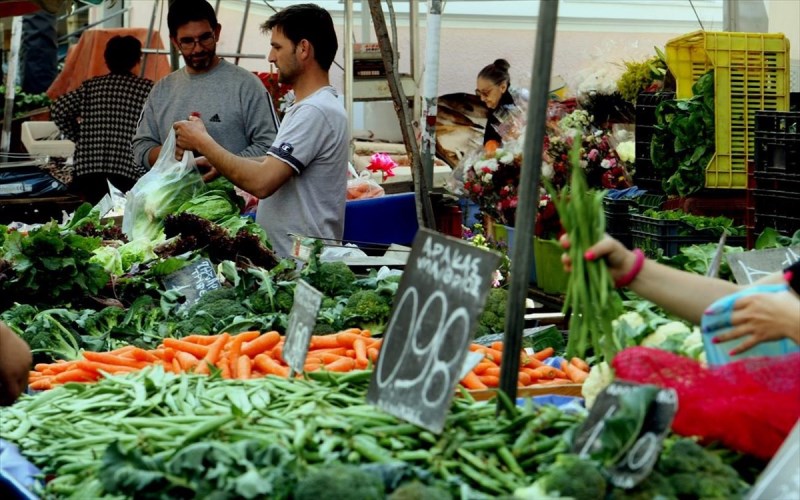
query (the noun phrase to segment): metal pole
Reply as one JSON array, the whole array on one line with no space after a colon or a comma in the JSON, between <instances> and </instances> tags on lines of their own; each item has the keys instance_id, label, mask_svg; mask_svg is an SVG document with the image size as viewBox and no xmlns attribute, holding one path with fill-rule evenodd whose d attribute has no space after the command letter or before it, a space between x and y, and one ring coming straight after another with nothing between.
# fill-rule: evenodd
<instances>
[{"instance_id":1,"label":"metal pole","mask_svg":"<svg viewBox=\"0 0 800 500\"><path fill-rule=\"evenodd\" d=\"M150 48L158 8L160 4L160 0L155 0L154 3L145 44L145 48ZM144 55L140 69L140 77L144 78L148 57L148 53L143 51Z\"/></svg>"},{"instance_id":2,"label":"metal pole","mask_svg":"<svg viewBox=\"0 0 800 500\"><path fill-rule=\"evenodd\" d=\"M76 15L89 9L95 6L90 4L78 8L73 10L70 12L57 18L57 21L61 21L65 20L70 17Z\"/></svg>"},{"instance_id":3,"label":"metal pole","mask_svg":"<svg viewBox=\"0 0 800 500\"><path fill-rule=\"evenodd\" d=\"M0 136L0 152L4 154L2 160L6 161L5 153L9 153L13 114L16 82L19 62L19 53L21 44L22 30L22 16L17 16L13 18L12 25L10 47L10 52L6 77L6 89L2 133Z\"/></svg>"},{"instance_id":4,"label":"metal pole","mask_svg":"<svg viewBox=\"0 0 800 500\"><path fill-rule=\"evenodd\" d=\"M524 142L524 155L515 228L516 233L512 259L513 266L506 313L503 356L501 367L500 389L510 398L515 399L517 387L522 334L524 326L525 301L532 257L533 233L538 204L540 173L548 96L558 11L558 0L541 0L538 16L529 106ZM498 401L498 412L502 411L503 405Z\"/></svg>"},{"instance_id":5,"label":"metal pole","mask_svg":"<svg viewBox=\"0 0 800 500\"><path fill-rule=\"evenodd\" d=\"M251 0L246 0L245 8L238 42L237 47L237 54L241 53L243 42L244 35L249 13L250 8L251 4ZM235 65L238 66L240 57L238 55L235 59Z\"/></svg>"},{"instance_id":6,"label":"metal pole","mask_svg":"<svg viewBox=\"0 0 800 500\"><path fill-rule=\"evenodd\" d=\"M353 0L345 0L344 5L344 41L343 45L344 51L343 55L344 57L344 93L348 127L350 128L349 153L348 157L352 157L352 138L353 118L354 86L353 75L354 71L353 64Z\"/></svg>"},{"instance_id":7,"label":"metal pole","mask_svg":"<svg viewBox=\"0 0 800 500\"><path fill-rule=\"evenodd\" d=\"M422 122L420 126L422 130L422 161L424 174L427 186L433 186L434 160L436 153L436 132L435 128L437 113L440 42L440 36L442 5L442 0L428 0L428 6L426 40L426 60L424 69Z\"/></svg>"},{"instance_id":8,"label":"metal pole","mask_svg":"<svg viewBox=\"0 0 800 500\"><path fill-rule=\"evenodd\" d=\"M420 63L419 36L419 13L418 0L409 0L409 33L411 54L410 57L410 71L411 75L416 87L419 83L418 78L421 74ZM413 117L419 117L421 112L421 96L418 90L414 96L414 102Z\"/></svg>"}]
</instances>

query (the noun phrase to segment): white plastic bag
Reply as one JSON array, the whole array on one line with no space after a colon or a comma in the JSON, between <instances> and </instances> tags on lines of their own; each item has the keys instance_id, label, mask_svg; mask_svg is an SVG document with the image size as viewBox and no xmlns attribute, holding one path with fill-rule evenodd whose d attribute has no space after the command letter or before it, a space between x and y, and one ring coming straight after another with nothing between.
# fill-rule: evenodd
<instances>
[{"instance_id":1,"label":"white plastic bag","mask_svg":"<svg viewBox=\"0 0 800 500\"><path fill-rule=\"evenodd\" d=\"M122 230L131 241L141 238L145 238L154 241L159 237L162 231L164 219L203 188L202 178L195 165L193 152L185 151L181 160L175 160L175 133L172 129L167 139L163 145L155 164L147 173L140 178L127 195Z\"/></svg>"},{"instance_id":2,"label":"white plastic bag","mask_svg":"<svg viewBox=\"0 0 800 500\"><path fill-rule=\"evenodd\" d=\"M360 174L356 172L352 165L348 165L351 178L347 180L347 200L352 200L373 198L383 196L385 193L384 189L378 183L372 179L372 174L367 170L363 170Z\"/></svg>"}]
</instances>

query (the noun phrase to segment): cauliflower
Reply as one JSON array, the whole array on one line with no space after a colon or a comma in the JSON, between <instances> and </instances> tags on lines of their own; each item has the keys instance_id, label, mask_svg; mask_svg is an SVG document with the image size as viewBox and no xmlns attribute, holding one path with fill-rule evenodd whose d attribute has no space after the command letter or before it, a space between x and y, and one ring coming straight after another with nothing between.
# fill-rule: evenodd
<instances>
[{"instance_id":1,"label":"cauliflower","mask_svg":"<svg viewBox=\"0 0 800 500\"><path fill-rule=\"evenodd\" d=\"M699 360L702 354L705 354L703 340L700 328L695 326L689 335L685 338L680 350L684 354L692 359Z\"/></svg>"},{"instance_id":2,"label":"cauliflower","mask_svg":"<svg viewBox=\"0 0 800 500\"><path fill-rule=\"evenodd\" d=\"M646 347L652 347L673 352L677 352L683 344L685 339L691 332L690 328L682 322L678 321L672 321L658 327L654 332L643 339L640 345Z\"/></svg>"},{"instance_id":3,"label":"cauliflower","mask_svg":"<svg viewBox=\"0 0 800 500\"><path fill-rule=\"evenodd\" d=\"M626 323L630 328L635 329L645 324L644 318L637 312L633 311L630 311L623 314L613 321L612 322L613 327L616 329L620 323Z\"/></svg>"},{"instance_id":4,"label":"cauliflower","mask_svg":"<svg viewBox=\"0 0 800 500\"><path fill-rule=\"evenodd\" d=\"M584 382L582 388L582 395L585 400L585 405L587 409L591 409L597 397L615 378L613 369L609 366L608 362L602 362L592 367L588 376Z\"/></svg>"}]
</instances>

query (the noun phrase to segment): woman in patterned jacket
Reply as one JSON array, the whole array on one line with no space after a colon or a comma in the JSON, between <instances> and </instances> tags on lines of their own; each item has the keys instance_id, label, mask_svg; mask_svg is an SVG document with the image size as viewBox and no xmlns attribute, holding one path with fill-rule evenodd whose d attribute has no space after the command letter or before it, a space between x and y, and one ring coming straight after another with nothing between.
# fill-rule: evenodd
<instances>
[{"instance_id":1,"label":"woman in patterned jacket","mask_svg":"<svg viewBox=\"0 0 800 500\"><path fill-rule=\"evenodd\" d=\"M52 118L62 133L76 144L74 159L74 178L70 189L94 205L108 192L107 180L124 192L130 189L145 171L134 164L131 143L144 104L153 85L152 81L134 76L133 71L141 59L141 42L133 36L115 36L109 40L103 55L110 74L92 78L82 83L80 87L60 97L51 107Z\"/></svg>"}]
</instances>

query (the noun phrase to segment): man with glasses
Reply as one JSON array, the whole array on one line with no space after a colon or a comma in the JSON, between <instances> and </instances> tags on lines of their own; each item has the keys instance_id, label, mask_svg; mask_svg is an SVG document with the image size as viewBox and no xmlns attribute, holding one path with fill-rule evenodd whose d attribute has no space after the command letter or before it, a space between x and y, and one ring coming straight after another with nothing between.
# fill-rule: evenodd
<instances>
[{"instance_id":1,"label":"man with glasses","mask_svg":"<svg viewBox=\"0 0 800 500\"><path fill-rule=\"evenodd\" d=\"M326 10L314 4L301 4L288 7L275 14L262 25L262 31L271 33L269 60L279 69L279 82L293 85L296 99L284 117L274 145L264 159L257 161L239 156L213 138L205 129L211 125L207 117L194 117L175 124L178 148L194 150L206 156L219 172L239 187L261 198L255 219L266 230L275 251L281 257L291 257L291 233L304 236L340 240L343 235L349 136L346 114L335 90L330 84L329 71L338 47L333 21Z\"/></svg>"},{"instance_id":2,"label":"man with glasses","mask_svg":"<svg viewBox=\"0 0 800 500\"><path fill-rule=\"evenodd\" d=\"M171 43L181 52L186 66L156 83L145 105L132 143L135 161L147 170L152 167L174 123L193 115L200 115L207 125L209 134L221 145L239 156L248 157L264 157L276 136L278 121L264 86L255 75L246 70L221 59L215 53L221 29L212 6L205 0L175 0L170 7L167 19Z\"/></svg>"}]
</instances>

